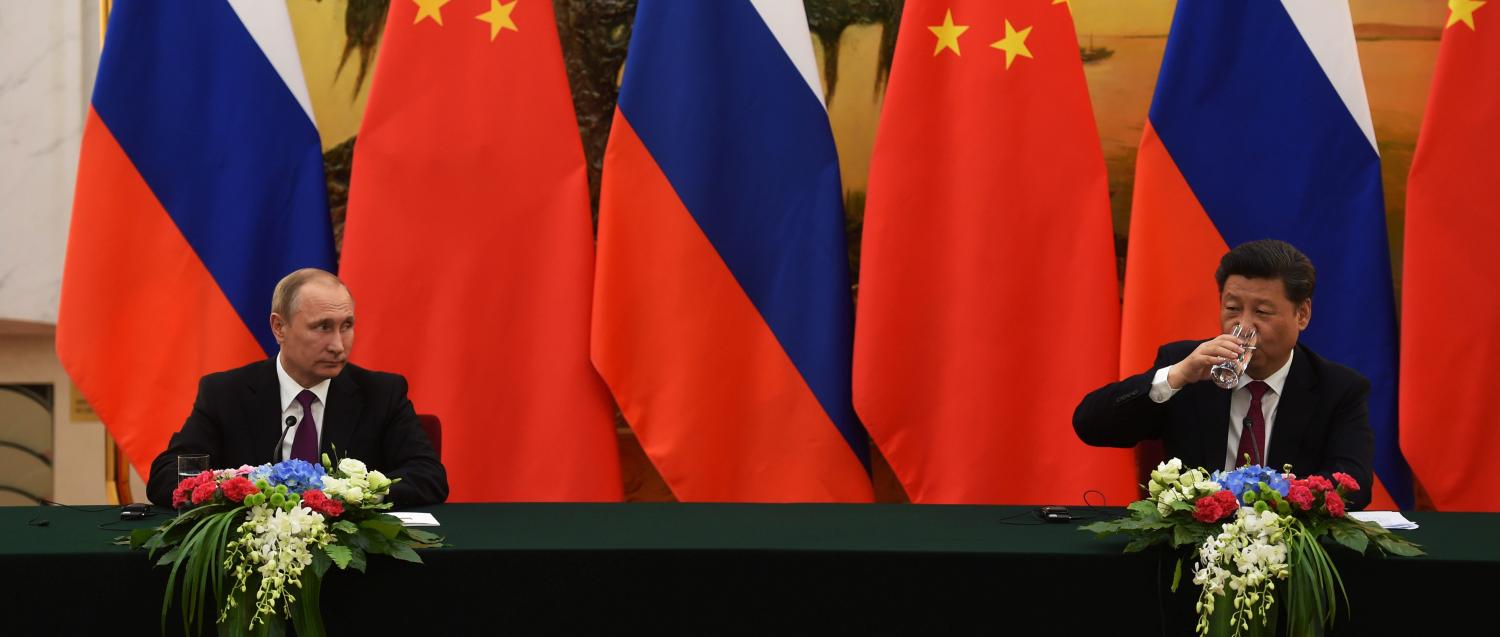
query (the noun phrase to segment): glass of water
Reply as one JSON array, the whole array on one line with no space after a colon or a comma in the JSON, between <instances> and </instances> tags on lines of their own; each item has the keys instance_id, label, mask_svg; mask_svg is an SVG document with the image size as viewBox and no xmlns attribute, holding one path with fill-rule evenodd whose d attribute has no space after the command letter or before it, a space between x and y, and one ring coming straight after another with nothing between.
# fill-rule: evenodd
<instances>
[{"instance_id":1,"label":"glass of water","mask_svg":"<svg viewBox=\"0 0 1500 637\"><path fill-rule=\"evenodd\" d=\"M210 470L210 456L207 454L184 454L177 456L177 473L179 482L183 479L197 475L204 471Z\"/></svg>"},{"instance_id":2,"label":"glass of water","mask_svg":"<svg viewBox=\"0 0 1500 637\"><path fill-rule=\"evenodd\" d=\"M1241 375L1247 367L1253 353L1257 349L1258 333L1256 329L1240 325L1235 325L1230 335L1238 339L1244 348L1244 353L1237 358L1214 364L1211 368L1210 375L1215 384L1225 389L1234 389L1239 382Z\"/></svg>"}]
</instances>

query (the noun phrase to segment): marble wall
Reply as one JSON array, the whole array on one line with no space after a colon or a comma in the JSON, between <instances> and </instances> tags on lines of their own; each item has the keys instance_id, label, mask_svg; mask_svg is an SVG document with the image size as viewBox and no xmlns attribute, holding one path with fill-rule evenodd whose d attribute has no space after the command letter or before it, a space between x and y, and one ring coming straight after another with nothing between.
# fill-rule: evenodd
<instances>
[{"instance_id":1,"label":"marble wall","mask_svg":"<svg viewBox=\"0 0 1500 637\"><path fill-rule=\"evenodd\" d=\"M99 56L99 4L97 0L48 1L0 0L0 319L55 324L81 132Z\"/></svg>"},{"instance_id":2,"label":"marble wall","mask_svg":"<svg viewBox=\"0 0 1500 637\"><path fill-rule=\"evenodd\" d=\"M53 384L54 388L54 499L70 504L101 503L109 498L104 486L106 441L103 425L93 420L73 421L69 407L70 383L55 355L53 339L81 133L100 51L99 0L0 0L0 382Z\"/></svg>"}]
</instances>

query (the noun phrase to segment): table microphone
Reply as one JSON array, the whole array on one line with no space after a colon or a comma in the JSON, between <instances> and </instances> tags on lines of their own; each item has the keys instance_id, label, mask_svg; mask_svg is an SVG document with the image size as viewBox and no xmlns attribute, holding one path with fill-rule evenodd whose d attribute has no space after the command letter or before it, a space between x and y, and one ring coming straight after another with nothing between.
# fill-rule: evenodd
<instances>
[{"instance_id":1,"label":"table microphone","mask_svg":"<svg viewBox=\"0 0 1500 637\"><path fill-rule=\"evenodd\" d=\"M1253 421L1247 413L1242 424L1242 435L1248 432L1252 439L1252 447L1255 452L1256 458L1256 464L1264 465L1266 461L1262 450L1260 446L1260 440L1253 428Z\"/></svg>"},{"instance_id":2,"label":"table microphone","mask_svg":"<svg viewBox=\"0 0 1500 637\"><path fill-rule=\"evenodd\" d=\"M280 462L282 458L282 449L285 437L291 427L295 425L297 421L295 417L288 415L285 421L285 425L278 439L273 456L276 462Z\"/></svg>"}]
</instances>

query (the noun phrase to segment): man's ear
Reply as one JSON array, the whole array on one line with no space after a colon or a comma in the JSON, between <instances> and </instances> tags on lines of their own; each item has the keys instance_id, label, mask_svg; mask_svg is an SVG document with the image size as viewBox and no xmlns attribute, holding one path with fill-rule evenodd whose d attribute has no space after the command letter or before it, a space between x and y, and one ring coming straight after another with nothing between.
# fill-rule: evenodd
<instances>
[{"instance_id":1,"label":"man's ear","mask_svg":"<svg viewBox=\"0 0 1500 637\"><path fill-rule=\"evenodd\" d=\"M1298 327L1299 331L1305 330L1310 322L1311 314L1312 301L1310 298L1305 300L1297 306L1295 313L1298 323Z\"/></svg>"},{"instance_id":2,"label":"man's ear","mask_svg":"<svg viewBox=\"0 0 1500 637\"><path fill-rule=\"evenodd\" d=\"M276 341L280 344L284 342L285 332L287 325L286 321L276 313L272 312L269 317L270 326Z\"/></svg>"}]
</instances>

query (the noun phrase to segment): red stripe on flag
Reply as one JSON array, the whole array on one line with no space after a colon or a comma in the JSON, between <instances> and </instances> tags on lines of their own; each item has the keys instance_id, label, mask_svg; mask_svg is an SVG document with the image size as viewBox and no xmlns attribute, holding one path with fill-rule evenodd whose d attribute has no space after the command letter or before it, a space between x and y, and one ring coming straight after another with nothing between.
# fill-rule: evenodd
<instances>
[{"instance_id":1,"label":"red stripe on flag","mask_svg":"<svg viewBox=\"0 0 1500 637\"><path fill-rule=\"evenodd\" d=\"M1134 495L1129 451L1084 446L1067 423L1085 393L1114 379L1117 363L1118 291L1105 170L1068 7L1037 2L986 2L907 2L872 162L863 241L853 383L855 407L914 503L1080 503L1090 489L1104 492L1110 502L1125 503ZM1009 33L1007 52L989 46Z\"/></svg>"},{"instance_id":2,"label":"red stripe on flag","mask_svg":"<svg viewBox=\"0 0 1500 637\"><path fill-rule=\"evenodd\" d=\"M370 367L408 375L415 410L437 415L443 423L443 460L452 486L450 501L617 501L623 498L613 410L607 390L590 364L588 349L593 253L585 164L550 3L524 2L479 17L457 13L443 27L430 19L416 20L414 3L392 2L370 99L356 147L341 272L355 297L359 328L352 359Z\"/></svg>"},{"instance_id":3,"label":"red stripe on flag","mask_svg":"<svg viewBox=\"0 0 1500 637\"><path fill-rule=\"evenodd\" d=\"M83 137L59 313L56 347L63 365L141 476L146 476L149 465L190 413L200 375L264 358L265 354L98 115L90 108Z\"/></svg>"},{"instance_id":4,"label":"red stripe on flag","mask_svg":"<svg viewBox=\"0 0 1500 637\"><path fill-rule=\"evenodd\" d=\"M1218 317L1219 293L1213 275L1228 246L1203 209L1148 121L1138 152L1124 290L1120 368L1121 378L1144 372L1152 363L1161 344L1188 338L1208 338L1219 333Z\"/></svg>"},{"instance_id":5,"label":"red stripe on flag","mask_svg":"<svg viewBox=\"0 0 1500 637\"><path fill-rule=\"evenodd\" d=\"M609 384L625 416L675 495L682 501L868 501L874 498L868 476L772 333L622 114L616 111L606 157L602 190L592 349L594 363Z\"/></svg>"},{"instance_id":6,"label":"red stripe on flag","mask_svg":"<svg viewBox=\"0 0 1500 637\"><path fill-rule=\"evenodd\" d=\"M1500 511L1495 485L1500 482L1500 462L1494 461L1500 434L1492 398L1495 361L1500 360L1500 302L1487 256L1494 251L1494 238L1500 235L1500 154L1494 146L1500 138L1500 3L1490 3L1472 12L1473 29L1460 20L1444 31L1432 88L1409 178L1406 207L1400 388L1400 444L1417 480L1437 510Z\"/></svg>"}]
</instances>

